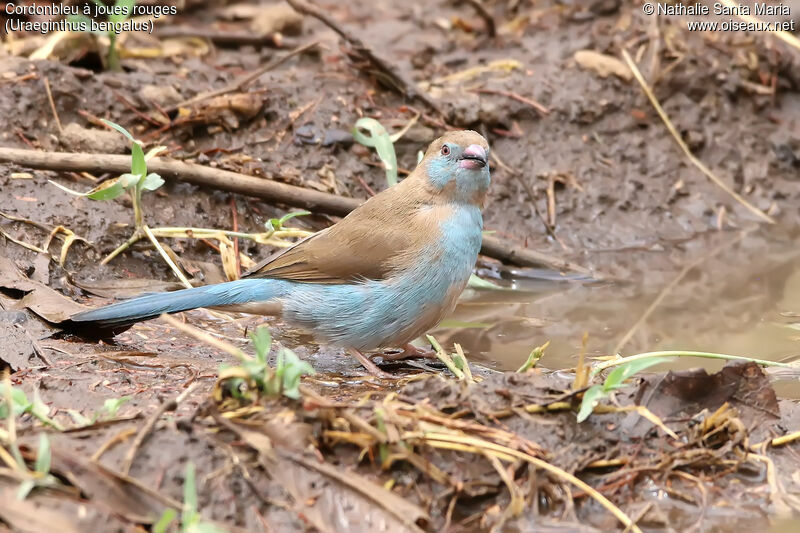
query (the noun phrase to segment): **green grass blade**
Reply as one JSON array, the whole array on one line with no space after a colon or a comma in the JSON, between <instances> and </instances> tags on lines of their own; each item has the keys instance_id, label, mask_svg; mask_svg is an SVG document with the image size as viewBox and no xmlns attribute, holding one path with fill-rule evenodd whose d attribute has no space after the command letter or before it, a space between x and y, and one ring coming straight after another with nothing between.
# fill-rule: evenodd
<instances>
[{"instance_id":1,"label":"green grass blade","mask_svg":"<svg viewBox=\"0 0 800 533\"><path fill-rule=\"evenodd\" d=\"M108 126L114 129L123 135L132 143L136 142L132 135L123 127L115 123L105 119L101 119L102 122Z\"/></svg>"},{"instance_id":2,"label":"green grass blade","mask_svg":"<svg viewBox=\"0 0 800 533\"><path fill-rule=\"evenodd\" d=\"M388 186L392 186L396 184L398 180L396 153L391 139L387 131L377 120L367 117L363 117L356 122L352 132L355 141L365 146L374 148L385 167ZM361 129L366 130L370 135L368 136L362 133Z\"/></svg>"},{"instance_id":3,"label":"green grass blade","mask_svg":"<svg viewBox=\"0 0 800 533\"><path fill-rule=\"evenodd\" d=\"M577 422L580 423L587 419L592 413L594 408L599 402L603 398L608 394L601 385L593 385L584 392L582 402L577 417Z\"/></svg>"}]
</instances>

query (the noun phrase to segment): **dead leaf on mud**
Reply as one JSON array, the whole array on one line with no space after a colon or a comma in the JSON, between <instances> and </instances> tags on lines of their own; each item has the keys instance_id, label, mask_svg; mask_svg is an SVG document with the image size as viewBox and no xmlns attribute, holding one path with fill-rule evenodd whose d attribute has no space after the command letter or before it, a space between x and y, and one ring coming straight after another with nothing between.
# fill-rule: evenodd
<instances>
[{"instance_id":1,"label":"dead leaf on mud","mask_svg":"<svg viewBox=\"0 0 800 533\"><path fill-rule=\"evenodd\" d=\"M83 530L66 514L50 509L32 500L21 500L17 498L15 489L5 488L0 491L0 521L9 526L13 531L21 533L39 533L49 531L53 531L56 524L59 532L64 533L79 533Z\"/></svg>"},{"instance_id":2,"label":"dead leaf on mud","mask_svg":"<svg viewBox=\"0 0 800 533\"><path fill-rule=\"evenodd\" d=\"M86 309L78 304L49 287L25 277L12 261L6 258L0 258L0 290L21 293L25 295L11 308L22 309L28 309L40 317L53 324L57 324L66 320L72 315Z\"/></svg>"},{"instance_id":3,"label":"dead leaf on mud","mask_svg":"<svg viewBox=\"0 0 800 533\"><path fill-rule=\"evenodd\" d=\"M0 346L0 369L8 365L11 369L12 373L32 366L30 359L35 355L35 350L32 339L19 325L3 320L3 315L0 313L0 338L2 338L2 343Z\"/></svg>"},{"instance_id":4,"label":"dead leaf on mud","mask_svg":"<svg viewBox=\"0 0 800 533\"><path fill-rule=\"evenodd\" d=\"M625 81L629 81L633 78L630 70L622 61L615 57L600 53L593 50L578 50L573 56L575 61L581 68L593 71L602 78L606 78L611 75L614 75Z\"/></svg>"},{"instance_id":5,"label":"dead leaf on mud","mask_svg":"<svg viewBox=\"0 0 800 533\"><path fill-rule=\"evenodd\" d=\"M239 438L259 453L259 458L266 471L289 493L296 502L295 506L302 516L322 532L347 531L353 533L388 532L422 532L419 526L429 523L428 515L421 507L358 474L294 451L305 449L312 427L296 420L292 412L286 411L285 416L277 415L258 427L259 431L223 420L217 412L211 412L215 419L237 434Z\"/></svg>"},{"instance_id":6,"label":"dead leaf on mud","mask_svg":"<svg viewBox=\"0 0 800 533\"><path fill-rule=\"evenodd\" d=\"M422 508L358 474L309 457L279 451L276 458L270 460L262 456L261 460L265 467L272 475L292 496L305 517L323 532L347 531L352 533L389 532L422 532L418 524L427 524L427 515Z\"/></svg>"},{"instance_id":7,"label":"dead leaf on mud","mask_svg":"<svg viewBox=\"0 0 800 533\"><path fill-rule=\"evenodd\" d=\"M718 372L710 375L705 369L695 369L683 371L671 371L666 374L647 378L637 391L636 403L645 406L662 418L672 418L694 414L704 409L714 412L727 402L738 409L742 421L751 428L765 422L773 421L780 418L780 411L776 395L766 375L758 364L750 362L744 363L730 363Z\"/></svg>"},{"instance_id":8,"label":"dead leaf on mud","mask_svg":"<svg viewBox=\"0 0 800 533\"><path fill-rule=\"evenodd\" d=\"M160 497L146 490L131 479L118 475L99 464L83 458L73 453L53 447L52 470L68 479L71 484L75 486L90 500L106 508L111 512L122 517L131 522L149 524L155 522L170 504Z\"/></svg>"},{"instance_id":9,"label":"dead leaf on mud","mask_svg":"<svg viewBox=\"0 0 800 533\"><path fill-rule=\"evenodd\" d=\"M148 292L165 292L183 288L183 285L178 282L173 282L155 279L139 278L132 279L114 279L91 281L85 281L73 280L73 284L77 287L93 295L108 298L124 298L138 296Z\"/></svg>"}]
</instances>

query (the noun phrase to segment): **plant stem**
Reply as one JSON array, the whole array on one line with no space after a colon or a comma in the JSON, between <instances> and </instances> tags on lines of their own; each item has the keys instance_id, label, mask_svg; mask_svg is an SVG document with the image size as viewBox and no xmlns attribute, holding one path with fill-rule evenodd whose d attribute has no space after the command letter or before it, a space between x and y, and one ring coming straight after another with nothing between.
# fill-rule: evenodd
<instances>
[{"instance_id":1,"label":"plant stem","mask_svg":"<svg viewBox=\"0 0 800 533\"><path fill-rule=\"evenodd\" d=\"M132 245L142 239L145 235L141 230L137 229L126 242L121 245L105 257L100 263L101 265L105 265L113 259L118 255L127 249Z\"/></svg>"},{"instance_id":2,"label":"plant stem","mask_svg":"<svg viewBox=\"0 0 800 533\"><path fill-rule=\"evenodd\" d=\"M659 351L644 353L603 362L595 366L592 373L594 375L609 368L637 360L659 357L696 357L723 360L747 361L766 366L775 366L787 368L795 368L797 365L775 361L732 355L717 353L689 351Z\"/></svg>"},{"instance_id":3,"label":"plant stem","mask_svg":"<svg viewBox=\"0 0 800 533\"><path fill-rule=\"evenodd\" d=\"M145 233L162 257L186 288L192 288L192 285L180 269L174 262L157 240L150 229L145 224L142 228Z\"/></svg>"}]
</instances>

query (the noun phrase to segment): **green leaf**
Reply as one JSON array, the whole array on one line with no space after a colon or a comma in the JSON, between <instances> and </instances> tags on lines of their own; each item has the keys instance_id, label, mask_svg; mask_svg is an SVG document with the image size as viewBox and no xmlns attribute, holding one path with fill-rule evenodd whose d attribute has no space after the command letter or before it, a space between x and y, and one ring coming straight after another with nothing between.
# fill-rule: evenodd
<instances>
[{"instance_id":1,"label":"green leaf","mask_svg":"<svg viewBox=\"0 0 800 533\"><path fill-rule=\"evenodd\" d=\"M387 131L377 120L367 117L363 117L356 121L355 125L352 132L355 141L367 147L373 147L384 164L388 186L392 186L396 184L398 180L396 153L391 139ZM368 136L362 133L361 129L366 130L370 135Z\"/></svg>"},{"instance_id":2,"label":"green leaf","mask_svg":"<svg viewBox=\"0 0 800 533\"><path fill-rule=\"evenodd\" d=\"M154 173L150 173L142 179L141 186L140 188L143 190L153 191L161 187L165 182L159 174Z\"/></svg>"},{"instance_id":3,"label":"green leaf","mask_svg":"<svg viewBox=\"0 0 800 533\"><path fill-rule=\"evenodd\" d=\"M35 471L41 474L45 474L49 473L51 464L51 449L49 439L45 433L40 433L39 440L39 444L35 466Z\"/></svg>"},{"instance_id":4,"label":"green leaf","mask_svg":"<svg viewBox=\"0 0 800 533\"><path fill-rule=\"evenodd\" d=\"M288 213L278 219L275 218L269 219L268 224L276 231L281 230L283 226L286 222L292 218L299 216L304 216L312 214L308 211L302 210L304 211L300 211Z\"/></svg>"},{"instance_id":5,"label":"green leaf","mask_svg":"<svg viewBox=\"0 0 800 533\"><path fill-rule=\"evenodd\" d=\"M580 423L587 419L601 399L607 395L607 393L601 385L594 385L584 392L582 402L577 417L577 422Z\"/></svg>"},{"instance_id":6,"label":"green leaf","mask_svg":"<svg viewBox=\"0 0 800 533\"><path fill-rule=\"evenodd\" d=\"M132 157L131 164L131 174L141 176L145 176L147 173L147 166L143 150L141 146L138 142L134 142L131 146Z\"/></svg>"},{"instance_id":7,"label":"green leaf","mask_svg":"<svg viewBox=\"0 0 800 533\"><path fill-rule=\"evenodd\" d=\"M271 348L271 335L268 327L264 326L260 326L250 333L250 337L255 349L257 360L262 363L266 363L267 357Z\"/></svg>"},{"instance_id":8,"label":"green leaf","mask_svg":"<svg viewBox=\"0 0 800 533\"><path fill-rule=\"evenodd\" d=\"M634 375L650 367L670 361L670 357L655 357L651 358L635 360L617 367L609 373L604 382L604 388L607 392L621 387L625 381Z\"/></svg>"},{"instance_id":9,"label":"green leaf","mask_svg":"<svg viewBox=\"0 0 800 533\"><path fill-rule=\"evenodd\" d=\"M299 386L302 375L313 375L315 372L311 365L305 361L299 359L297 355L290 349L284 348L282 351L285 357L283 379L283 394L292 399L300 399Z\"/></svg>"},{"instance_id":10,"label":"green leaf","mask_svg":"<svg viewBox=\"0 0 800 533\"><path fill-rule=\"evenodd\" d=\"M110 418L115 417L120 407L132 398L129 396L123 396L119 398L114 398L106 399L104 403L103 408L106 412Z\"/></svg>"},{"instance_id":11,"label":"green leaf","mask_svg":"<svg viewBox=\"0 0 800 533\"><path fill-rule=\"evenodd\" d=\"M27 479L21 483L17 491L17 496L18 500L25 500L35 486L36 484L34 479Z\"/></svg>"},{"instance_id":12,"label":"green leaf","mask_svg":"<svg viewBox=\"0 0 800 533\"><path fill-rule=\"evenodd\" d=\"M125 192L125 190L137 182L140 177L129 174L123 174L120 177L105 181L96 187L84 193L73 190L51 180L48 180L51 184L68 193L77 196L89 198L93 200L102 201L116 198Z\"/></svg>"},{"instance_id":13,"label":"green leaf","mask_svg":"<svg viewBox=\"0 0 800 533\"><path fill-rule=\"evenodd\" d=\"M164 510L164 511L158 521L153 525L152 529L152 533L166 533L169 526L176 517L178 513L174 510L176 509L168 508Z\"/></svg>"},{"instance_id":14,"label":"green leaf","mask_svg":"<svg viewBox=\"0 0 800 533\"><path fill-rule=\"evenodd\" d=\"M35 416L41 420L48 420L48 416L50 411L50 407L45 404L41 399L38 388L33 390L33 400L30 404L30 412Z\"/></svg>"},{"instance_id":15,"label":"green leaf","mask_svg":"<svg viewBox=\"0 0 800 533\"><path fill-rule=\"evenodd\" d=\"M132 143L136 142L132 135L123 127L115 123L105 119L101 119L102 122L108 126L114 129L122 134Z\"/></svg>"},{"instance_id":16,"label":"green leaf","mask_svg":"<svg viewBox=\"0 0 800 533\"><path fill-rule=\"evenodd\" d=\"M473 289L484 290L489 290L504 291L509 289L501 286L489 281L483 279L474 274L471 274L467 286Z\"/></svg>"}]
</instances>

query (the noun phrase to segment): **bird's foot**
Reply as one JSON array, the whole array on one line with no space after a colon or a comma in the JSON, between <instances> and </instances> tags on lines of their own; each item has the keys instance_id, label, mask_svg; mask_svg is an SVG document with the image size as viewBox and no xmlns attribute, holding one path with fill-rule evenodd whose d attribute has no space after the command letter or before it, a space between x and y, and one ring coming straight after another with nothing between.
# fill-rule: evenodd
<instances>
[{"instance_id":1,"label":"bird's foot","mask_svg":"<svg viewBox=\"0 0 800 533\"><path fill-rule=\"evenodd\" d=\"M386 353L374 354L381 356L384 361L391 362L412 358L423 358L436 359L436 352L433 350L427 350L419 348L408 342L404 347L403 351L395 353Z\"/></svg>"},{"instance_id":2,"label":"bird's foot","mask_svg":"<svg viewBox=\"0 0 800 533\"><path fill-rule=\"evenodd\" d=\"M354 349L349 349L350 353L359 360L359 361L370 375L383 379L395 379L393 375L383 371L370 359L358 350Z\"/></svg>"}]
</instances>

